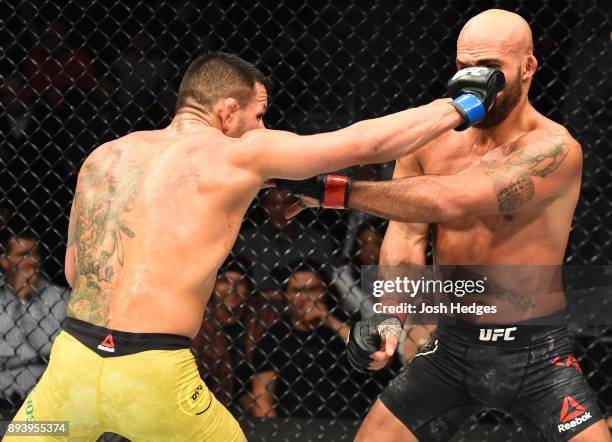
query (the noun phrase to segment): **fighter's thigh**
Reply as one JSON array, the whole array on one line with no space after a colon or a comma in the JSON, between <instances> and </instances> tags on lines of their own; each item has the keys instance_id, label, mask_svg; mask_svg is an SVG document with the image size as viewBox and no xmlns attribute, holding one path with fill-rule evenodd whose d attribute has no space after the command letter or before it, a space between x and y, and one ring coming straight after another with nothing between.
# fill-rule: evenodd
<instances>
[{"instance_id":1,"label":"fighter's thigh","mask_svg":"<svg viewBox=\"0 0 612 442\"><path fill-rule=\"evenodd\" d=\"M28 428L26 424L44 424L45 429L54 428L45 424L58 423L58 431L51 434L31 433L34 429L26 431L26 435L20 436L7 434L3 440L11 441L64 441L68 440L75 441L87 441L96 440L102 432L96 422L69 413L65 403L69 400L64 401L63 407L59 407L57 402L46 400L53 395L45 394L54 387L49 385L47 380L43 377L34 390L27 396L19 410L13 418L12 422L16 428Z\"/></svg>"},{"instance_id":2,"label":"fighter's thigh","mask_svg":"<svg viewBox=\"0 0 612 442\"><path fill-rule=\"evenodd\" d=\"M52 350L49 364L43 375L35 387L26 398L12 421L38 423L52 421L68 421L68 429L71 440L89 440L94 439L101 433L95 411L97 385L96 381L99 364L99 358L63 331L55 340ZM49 436L44 437L39 440L65 440L65 438L57 438ZM31 437L27 440L35 440Z\"/></svg>"},{"instance_id":3,"label":"fighter's thigh","mask_svg":"<svg viewBox=\"0 0 612 442\"><path fill-rule=\"evenodd\" d=\"M601 420L596 423L585 429L585 430L571 438L568 442L609 442L612 440L609 429L604 420Z\"/></svg>"},{"instance_id":4,"label":"fighter's thigh","mask_svg":"<svg viewBox=\"0 0 612 442\"><path fill-rule=\"evenodd\" d=\"M151 439L153 434L159 440L168 440L241 441L245 439L238 423L222 404L216 399L200 377L194 360L189 350L170 351L156 350L114 359L102 382L104 414L113 431L132 440Z\"/></svg>"},{"instance_id":5,"label":"fighter's thigh","mask_svg":"<svg viewBox=\"0 0 612 442\"><path fill-rule=\"evenodd\" d=\"M378 442L417 442L418 440L406 426L378 399L372 407L360 427L354 442L366 442L374 440Z\"/></svg>"},{"instance_id":6,"label":"fighter's thigh","mask_svg":"<svg viewBox=\"0 0 612 442\"><path fill-rule=\"evenodd\" d=\"M520 421L529 421L527 425L535 428L535 432L552 441L590 441L607 440L598 438L602 428L607 430L598 402L597 396L591 389L578 366L570 364L552 364L549 359L535 355L536 362L529 367L523 381L523 387L520 393L514 401L511 411ZM562 360L568 360L566 354L562 354Z\"/></svg>"}]
</instances>

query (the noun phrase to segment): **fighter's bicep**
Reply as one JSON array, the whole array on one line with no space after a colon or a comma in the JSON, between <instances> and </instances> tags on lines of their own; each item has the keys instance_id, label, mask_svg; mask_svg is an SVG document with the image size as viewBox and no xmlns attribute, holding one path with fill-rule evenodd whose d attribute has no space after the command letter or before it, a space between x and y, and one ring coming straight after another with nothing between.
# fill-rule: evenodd
<instances>
[{"instance_id":1,"label":"fighter's bicep","mask_svg":"<svg viewBox=\"0 0 612 442\"><path fill-rule=\"evenodd\" d=\"M561 137L550 139L539 139L518 148L509 155L493 160L484 160L455 176L450 178L448 185L460 194L459 203L464 205L466 213L473 215L503 213L512 212L560 195L571 187L575 180L579 180L582 162L580 147L575 141Z\"/></svg>"},{"instance_id":2,"label":"fighter's bicep","mask_svg":"<svg viewBox=\"0 0 612 442\"><path fill-rule=\"evenodd\" d=\"M248 166L256 171L265 178L306 179L319 173L330 172L356 164L366 157L364 146L367 145L360 138L357 131L352 127L333 132L303 136L288 132L264 129L251 131L241 138L241 143L249 158Z\"/></svg>"}]
</instances>

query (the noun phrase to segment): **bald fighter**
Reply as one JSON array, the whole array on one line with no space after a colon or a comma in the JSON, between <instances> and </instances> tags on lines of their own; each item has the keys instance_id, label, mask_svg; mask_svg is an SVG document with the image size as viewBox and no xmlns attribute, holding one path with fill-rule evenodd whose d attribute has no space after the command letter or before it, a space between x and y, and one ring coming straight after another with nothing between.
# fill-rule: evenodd
<instances>
[{"instance_id":1,"label":"bald fighter","mask_svg":"<svg viewBox=\"0 0 612 442\"><path fill-rule=\"evenodd\" d=\"M417 151L398 160L393 180L384 182L353 182L346 190L345 206L391 219L381 250L381 265L411 264L424 265L429 227L433 229L434 264L444 265L561 266L580 189L582 162L581 147L565 128L538 113L528 101L528 91L537 66L530 27L520 15L501 10L489 10L470 19L461 31L457 43L456 65L459 71L448 83L452 97L464 90L463 77L467 69L477 73L482 67L501 69L508 83L483 121L468 130L446 132ZM525 438L535 441L610 441L596 398L581 373L564 326L536 326L527 324L563 324L565 300L558 273L545 281L558 285L558 291L543 298L462 297L463 304L477 302L499 306L499 317L518 327L502 327L504 339L485 339L496 328L481 321L446 321L443 315L431 349L418 358L390 384L371 409L358 433L356 441L446 441L477 411L494 408L509 411L522 426ZM355 324L347 348L352 365L360 369L379 369L387 363L394 351L404 317L385 314ZM279 181L279 186L305 196L301 204L321 205L325 177L305 183ZM524 272L520 287L540 285L540 271ZM506 284L516 284L517 271L505 267ZM294 206L287 215L293 215L302 208Z\"/></svg>"},{"instance_id":2,"label":"bald fighter","mask_svg":"<svg viewBox=\"0 0 612 442\"><path fill-rule=\"evenodd\" d=\"M54 343L48 368L15 417L15 421L70 421L70 437L94 440L107 430L131 439L244 441L240 427L226 409L215 399L200 378L188 344L198 331L219 267L233 247L245 212L261 187L270 178L302 179L359 163L383 162L409 154L438 135L459 125L480 122L503 85L503 73L493 70L473 78L474 88L454 101L444 100L376 119L360 122L336 132L307 136L265 129L262 118L267 108L267 80L254 66L233 55L215 52L196 59L189 67L180 85L176 115L167 129L132 133L100 146L87 157L80 171L70 217L65 267L66 278L72 288L65 327ZM342 199L342 183L338 183L330 201Z\"/></svg>"}]
</instances>

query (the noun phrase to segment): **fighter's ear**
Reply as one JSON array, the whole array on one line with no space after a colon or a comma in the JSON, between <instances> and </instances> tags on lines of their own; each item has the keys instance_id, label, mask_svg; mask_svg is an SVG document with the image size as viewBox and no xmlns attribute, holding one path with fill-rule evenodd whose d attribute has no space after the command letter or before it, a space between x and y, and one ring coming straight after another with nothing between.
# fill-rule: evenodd
<instances>
[{"instance_id":1,"label":"fighter's ear","mask_svg":"<svg viewBox=\"0 0 612 442\"><path fill-rule=\"evenodd\" d=\"M233 118L236 118L236 114L240 107L238 101L234 98L222 98L218 103L218 114L221 121L224 133L227 130L229 125Z\"/></svg>"},{"instance_id":2,"label":"fighter's ear","mask_svg":"<svg viewBox=\"0 0 612 442\"><path fill-rule=\"evenodd\" d=\"M527 55L522 71L522 80L525 81L530 79L535 74L537 67L538 63L536 57L531 54Z\"/></svg>"}]
</instances>

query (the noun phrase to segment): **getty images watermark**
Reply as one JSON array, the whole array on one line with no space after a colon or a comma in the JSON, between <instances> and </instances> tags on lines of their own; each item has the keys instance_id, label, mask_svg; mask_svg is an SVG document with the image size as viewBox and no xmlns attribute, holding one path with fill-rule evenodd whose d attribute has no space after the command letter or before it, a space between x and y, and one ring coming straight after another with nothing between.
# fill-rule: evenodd
<instances>
[{"instance_id":1,"label":"getty images watermark","mask_svg":"<svg viewBox=\"0 0 612 442\"><path fill-rule=\"evenodd\" d=\"M423 276L417 279L406 276L396 276L391 279L377 279L372 282L372 295L376 298L382 298L389 296L396 300L405 299L412 299L418 296L435 295L446 295L461 298L467 295L482 295L486 293L488 276L484 276L480 279L457 279L451 280L431 279ZM373 313L378 314L384 313L393 314L474 314L478 316L497 313L497 305L486 305L476 302L467 303L442 301L437 303L425 302L416 303L400 301L396 304L386 304L379 302L373 303Z\"/></svg>"},{"instance_id":2,"label":"getty images watermark","mask_svg":"<svg viewBox=\"0 0 612 442\"><path fill-rule=\"evenodd\" d=\"M494 324L513 324L528 320L535 325L549 325L550 321L579 329L612 325L612 266L580 265L494 265L488 266L446 265L424 266L407 265L403 266L361 266L361 292L367 296L362 304L361 316L369 317L375 314L391 314L410 315L409 323L435 325L450 316L456 319ZM562 316L551 318L551 314L564 311Z\"/></svg>"}]
</instances>

